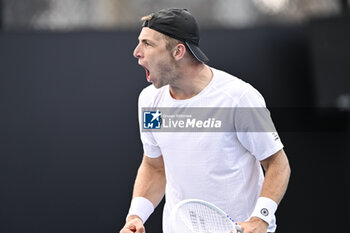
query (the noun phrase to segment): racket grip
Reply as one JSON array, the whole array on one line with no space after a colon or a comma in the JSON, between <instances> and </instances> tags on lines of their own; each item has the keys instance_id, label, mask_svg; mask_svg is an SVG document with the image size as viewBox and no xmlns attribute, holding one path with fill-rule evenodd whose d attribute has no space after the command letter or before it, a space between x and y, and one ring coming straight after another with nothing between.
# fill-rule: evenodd
<instances>
[{"instance_id":1,"label":"racket grip","mask_svg":"<svg viewBox=\"0 0 350 233\"><path fill-rule=\"evenodd\" d=\"M240 225L236 224L236 227L235 225L237 232L242 233L243 233L242 229Z\"/></svg>"}]
</instances>

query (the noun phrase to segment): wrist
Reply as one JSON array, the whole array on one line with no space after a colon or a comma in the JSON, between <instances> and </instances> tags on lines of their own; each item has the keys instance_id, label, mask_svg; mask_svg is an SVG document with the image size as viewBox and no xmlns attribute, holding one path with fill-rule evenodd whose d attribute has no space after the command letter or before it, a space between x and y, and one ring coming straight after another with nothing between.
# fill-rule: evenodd
<instances>
[{"instance_id":1,"label":"wrist","mask_svg":"<svg viewBox=\"0 0 350 233\"><path fill-rule=\"evenodd\" d=\"M274 215L277 209L277 203L271 199L266 197L259 197L256 204L255 208L251 215L251 219L256 217L262 220L268 224L269 225L273 223L274 221Z\"/></svg>"},{"instance_id":2,"label":"wrist","mask_svg":"<svg viewBox=\"0 0 350 233\"><path fill-rule=\"evenodd\" d=\"M136 215L130 215L128 214L126 218L126 222L131 221L137 219L141 221L143 220L138 216Z\"/></svg>"},{"instance_id":3,"label":"wrist","mask_svg":"<svg viewBox=\"0 0 350 233\"><path fill-rule=\"evenodd\" d=\"M132 219L137 218L141 219L143 223L143 225L152 213L153 213L154 209L152 202L147 199L143 197L135 197L131 202L129 212L126 218L127 221Z\"/></svg>"}]
</instances>

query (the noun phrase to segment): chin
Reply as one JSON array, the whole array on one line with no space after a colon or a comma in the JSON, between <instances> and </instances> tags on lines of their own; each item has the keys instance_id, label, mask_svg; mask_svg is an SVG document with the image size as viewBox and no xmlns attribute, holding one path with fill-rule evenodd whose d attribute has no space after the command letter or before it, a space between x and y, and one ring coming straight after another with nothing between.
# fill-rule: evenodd
<instances>
[{"instance_id":1,"label":"chin","mask_svg":"<svg viewBox=\"0 0 350 233\"><path fill-rule=\"evenodd\" d=\"M158 89L168 84L169 83L165 83L154 81L156 82L153 82L154 87Z\"/></svg>"}]
</instances>

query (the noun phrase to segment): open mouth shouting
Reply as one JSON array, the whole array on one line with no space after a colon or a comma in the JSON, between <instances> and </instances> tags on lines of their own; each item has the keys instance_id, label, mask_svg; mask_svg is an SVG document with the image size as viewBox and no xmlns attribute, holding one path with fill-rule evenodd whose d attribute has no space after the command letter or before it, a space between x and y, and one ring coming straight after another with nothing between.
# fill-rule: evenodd
<instances>
[{"instance_id":1,"label":"open mouth shouting","mask_svg":"<svg viewBox=\"0 0 350 233\"><path fill-rule=\"evenodd\" d=\"M151 82L151 79L150 72L146 67L142 65L143 68L145 69L147 81L150 82Z\"/></svg>"}]
</instances>

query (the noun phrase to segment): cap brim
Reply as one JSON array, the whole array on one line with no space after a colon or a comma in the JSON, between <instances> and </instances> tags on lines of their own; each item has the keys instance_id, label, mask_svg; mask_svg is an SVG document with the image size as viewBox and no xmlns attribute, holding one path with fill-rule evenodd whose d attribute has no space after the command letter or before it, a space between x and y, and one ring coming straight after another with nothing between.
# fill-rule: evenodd
<instances>
[{"instance_id":1,"label":"cap brim","mask_svg":"<svg viewBox=\"0 0 350 233\"><path fill-rule=\"evenodd\" d=\"M187 42L185 42L187 47L188 47L191 52L198 61L205 63L209 61L209 59L198 46L195 45Z\"/></svg>"}]
</instances>

